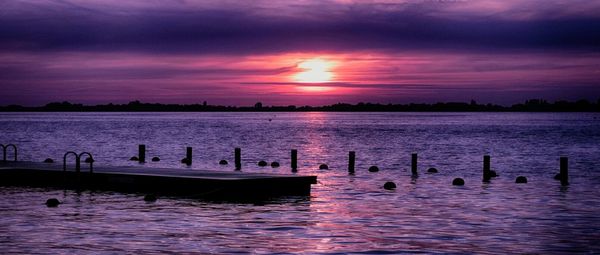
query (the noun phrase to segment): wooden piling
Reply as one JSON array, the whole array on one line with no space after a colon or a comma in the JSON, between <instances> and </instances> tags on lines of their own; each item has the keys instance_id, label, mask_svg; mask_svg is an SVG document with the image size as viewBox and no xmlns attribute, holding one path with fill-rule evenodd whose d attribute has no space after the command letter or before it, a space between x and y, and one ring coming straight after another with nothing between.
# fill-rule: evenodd
<instances>
[{"instance_id":1,"label":"wooden piling","mask_svg":"<svg viewBox=\"0 0 600 255\"><path fill-rule=\"evenodd\" d=\"M291 152L291 164L292 172L296 172L297 170L297 151L296 149L292 149Z\"/></svg>"},{"instance_id":2,"label":"wooden piling","mask_svg":"<svg viewBox=\"0 0 600 255\"><path fill-rule=\"evenodd\" d=\"M417 164L418 157L417 153L413 153L411 156L411 171L413 176L417 176L418 175Z\"/></svg>"},{"instance_id":3,"label":"wooden piling","mask_svg":"<svg viewBox=\"0 0 600 255\"><path fill-rule=\"evenodd\" d=\"M186 151L187 165L191 165L192 163L192 154L193 148L191 147L186 147Z\"/></svg>"},{"instance_id":4,"label":"wooden piling","mask_svg":"<svg viewBox=\"0 0 600 255\"><path fill-rule=\"evenodd\" d=\"M483 182L489 182L491 178L490 161L490 156L488 155L484 155L483 162Z\"/></svg>"},{"instance_id":5,"label":"wooden piling","mask_svg":"<svg viewBox=\"0 0 600 255\"><path fill-rule=\"evenodd\" d=\"M355 151L350 151L349 154L348 170L349 174L354 174L355 172Z\"/></svg>"},{"instance_id":6,"label":"wooden piling","mask_svg":"<svg viewBox=\"0 0 600 255\"><path fill-rule=\"evenodd\" d=\"M560 157L560 177L561 185L565 186L568 185L569 185L568 178L568 157Z\"/></svg>"},{"instance_id":7,"label":"wooden piling","mask_svg":"<svg viewBox=\"0 0 600 255\"><path fill-rule=\"evenodd\" d=\"M237 170L241 170L241 148L235 148L235 169Z\"/></svg>"},{"instance_id":8,"label":"wooden piling","mask_svg":"<svg viewBox=\"0 0 600 255\"><path fill-rule=\"evenodd\" d=\"M144 144L140 144L139 147L138 159L139 163L143 163L145 162L146 146Z\"/></svg>"}]
</instances>

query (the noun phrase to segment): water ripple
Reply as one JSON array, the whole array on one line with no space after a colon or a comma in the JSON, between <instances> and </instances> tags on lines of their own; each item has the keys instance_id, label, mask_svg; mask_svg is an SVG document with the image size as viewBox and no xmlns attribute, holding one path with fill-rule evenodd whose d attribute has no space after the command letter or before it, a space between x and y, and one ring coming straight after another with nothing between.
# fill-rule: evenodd
<instances>
[{"instance_id":1,"label":"water ripple","mask_svg":"<svg viewBox=\"0 0 600 255\"><path fill-rule=\"evenodd\" d=\"M164 197L153 203L143 202L143 194L0 187L0 252L4 254L21 253L51 254L108 253L162 254L167 253L372 254L425 253L489 254L510 253L600 253L600 171L600 122L589 122L590 114L457 113L278 113L275 118L269 113L0 113L0 140L19 144L21 159L39 161L47 157L60 158L65 150L90 150L97 158L97 164L116 165L138 165L126 159L136 154L137 143L146 143L148 148L147 156L161 156L161 161L148 166L187 168L178 163L185 153L185 146L195 147L193 169L212 169L231 170L231 166L218 166L219 159L232 160L234 147L242 147L244 172L289 173L290 148L298 148L300 173L318 175L320 183L313 185L311 198L293 197L256 204L214 203L196 200ZM551 178L558 170L558 157L562 155L571 155L571 185L566 189ZM488 185L481 182L481 155L492 154L492 167L501 174ZM411 180L409 168L410 153L419 152L419 169L422 173L429 167L439 168L439 174L423 174ZM349 149L357 151L356 176L348 176L346 162ZM257 167L258 160L279 161L283 167L276 169ZM50 197L57 197L63 204L56 208L47 208L43 203ZM461 188L450 185L454 177L464 178L467 184ZM392 192L381 188L386 181L394 181L398 187ZM513 180L520 175L528 176L529 184L516 185ZM372 174L365 170L372 165L378 165L382 171ZM320 163L328 163L331 170L317 170Z\"/></svg>"}]
</instances>

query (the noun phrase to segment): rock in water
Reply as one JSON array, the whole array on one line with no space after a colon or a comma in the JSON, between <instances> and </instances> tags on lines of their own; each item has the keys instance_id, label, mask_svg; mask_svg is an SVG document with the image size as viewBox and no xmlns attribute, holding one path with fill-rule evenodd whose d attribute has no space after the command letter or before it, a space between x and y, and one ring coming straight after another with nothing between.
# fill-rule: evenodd
<instances>
[{"instance_id":1,"label":"rock in water","mask_svg":"<svg viewBox=\"0 0 600 255\"><path fill-rule=\"evenodd\" d=\"M555 180L561 180L561 174L559 173L557 173L554 177Z\"/></svg>"},{"instance_id":2,"label":"rock in water","mask_svg":"<svg viewBox=\"0 0 600 255\"><path fill-rule=\"evenodd\" d=\"M373 166L369 167L368 171L371 172L378 172L379 170L380 169L376 166Z\"/></svg>"},{"instance_id":3,"label":"rock in water","mask_svg":"<svg viewBox=\"0 0 600 255\"><path fill-rule=\"evenodd\" d=\"M515 183L527 183L527 178L523 176L518 176L515 181Z\"/></svg>"},{"instance_id":4,"label":"rock in water","mask_svg":"<svg viewBox=\"0 0 600 255\"><path fill-rule=\"evenodd\" d=\"M383 187L385 188L383 189L390 190L396 189L396 184L393 182L386 182Z\"/></svg>"},{"instance_id":5,"label":"rock in water","mask_svg":"<svg viewBox=\"0 0 600 255\"><path fill-rule=\"evenodd\" d=\"M465 183L463 179L461 178L455 178L452 183L452 185L459 186L463 186Z\"/></svg>"},{"instance_id":6,"label":"rock in water","mask_svg":"<svg viewBox=\"0 0 600 255\"><path fill-rule=\"evenodd\" d=\"M51 198L47 200L46 203L45 203L47 207L57 207L60 203L61 202L57 199L55 198Z\"/></svg>"},{"instance_id":7,"label":"rock in water","mask_svg":"<svg viewBox=\"0 0 600 255\"><path fill-rule=\"evenodd\" d=\"M438 170L437 169L432 167L433 168L429 168L427 171L427 173L438 173Z\"/></svg>"}]
</instances>

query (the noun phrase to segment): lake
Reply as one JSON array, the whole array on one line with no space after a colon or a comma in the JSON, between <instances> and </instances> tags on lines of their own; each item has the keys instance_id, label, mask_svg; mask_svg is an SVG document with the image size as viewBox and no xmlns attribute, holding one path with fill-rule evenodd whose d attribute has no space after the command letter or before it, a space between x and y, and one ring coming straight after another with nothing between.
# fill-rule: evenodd
<instances>
[{"instance_id":1,"label":"lake","mask_svg":"<svg viewBox=\"0 0 600 255\"><path fill-rule=\"evenodd\" d=\"M53 157L59 164L65 151L91 151L98 165L140 165L128 159L137 155L137 144L147 144L147 158L160 156L161 162L149 162L141 166L233 171L232 164L225 166L217 164L221 158L233 163L234 147L242 148L242 172L290 173L290 149L298 149L298 174L318 175L318 184L313 185L311 197L288 197L257 204L219 203L171 197L160 197L154 204L143 201L144 194L134 194L14 187L0 187L0 253L9 253L196 253L371 253L384 254L407 253L600 253L600 113L345 113L323 112L289 113L229 113L0 113L0 143L19 145L19 160L38 161ZM558 172L560 156L569 156L570 185L564 188L552 177ZM488 183L482 183L482 161L485 154L491 156L492 169L501 175ZM411 153L419 154L419 177L411 178L410 167ZM348 151L356 151L356 175L347 174ZM193 165L189 167L180 163L188 145L194 148ZM43 203L53 196L64 202L58 208L47 208ZM256 166L259 160L282 163L280 168ZM398 187L392 191L381 188L386 181L394 181ZM452 180L457 177L465 179L465 186L451 186ZM515 184L516 176L527 176L528 184ZM374 164L382 171L373 174L366 170ZM428 167L437 167L439 174L426 174ZM329 164L329 170L318 170L321 163Z\"/></svg>"}]
</instances>

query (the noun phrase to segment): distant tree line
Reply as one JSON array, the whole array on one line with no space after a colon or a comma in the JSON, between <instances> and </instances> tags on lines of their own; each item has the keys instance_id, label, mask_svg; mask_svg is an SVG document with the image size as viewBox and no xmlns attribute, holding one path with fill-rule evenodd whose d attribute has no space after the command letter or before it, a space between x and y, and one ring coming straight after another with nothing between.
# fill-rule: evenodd
<instances>
[{"instance_id":1,"label":"distant tree line","mask_svg":"<svg viewBox=\"0 0 600 255\"><path fill-rule=\"evenodd\" d=\"M532 99L524 102L510 106L505 106L490 104L479 104L472 100L470 103L454 102L427 104L381 104L367 103L349 104L341 103L324 106L265 106L259 101L253 106L230 106L208 105L205 101L201 104L173 104L143 103L139 101L133 101L126 104L86 105L67 102L55 102L39 107L27 107L16 105L0 106L0 112L23 112L27 111L38 112L141 112L255 112L288 112L319 111L348 112L600 112L600 98L596 103L585 100L579 100L574 102L564 101L557 101L552 103L539 99Z\"/></svg>"}]
</instances>

